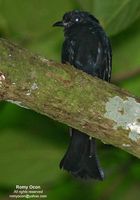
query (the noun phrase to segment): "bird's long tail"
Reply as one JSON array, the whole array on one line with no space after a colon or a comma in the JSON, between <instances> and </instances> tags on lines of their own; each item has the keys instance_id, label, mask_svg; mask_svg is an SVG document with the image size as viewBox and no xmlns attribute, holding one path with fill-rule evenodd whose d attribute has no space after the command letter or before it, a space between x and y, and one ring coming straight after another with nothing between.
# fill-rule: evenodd
<instances>
[{"instance_id":1,"label":"bird's long tail","mask_svg":"<svg viewBox=\"0 0 140 200\"><path fill-rule=\"evenodd\" d=\"M75 129L71 128L70 127L72 136L71 138L71 142L66 153L60 163L60 168L62 168L70 172L74 176L86 179L92 178L100 180L103 180L104 176L104 174L101 168L100 168L96 153L96 150L95 139L94 139L83 133Z\"/></svg>"}]
</instances>

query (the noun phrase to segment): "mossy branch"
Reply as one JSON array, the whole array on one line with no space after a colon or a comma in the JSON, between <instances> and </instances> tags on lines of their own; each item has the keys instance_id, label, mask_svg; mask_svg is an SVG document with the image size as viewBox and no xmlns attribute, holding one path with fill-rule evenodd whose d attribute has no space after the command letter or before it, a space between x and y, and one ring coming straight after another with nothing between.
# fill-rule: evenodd
<instances>
[{"instance_id":1,"label":"mossy branch","mask_svg":"<svg viewBox=\"0 0 140 200\"><path fill-rule=\"evenodd\" d=\"M113 85L91 76L69 65L65 65L48 60L40 56L31 53L27 50L20 47L4 39L0 39L0 100L10 101L24 107L28 107L30 109L48 116L52 118L84 132L91 136L99 139L104 143L111 144L124 150L140 158L140 101L132 95L125 91Z\"/></svg>"}]
</instances>

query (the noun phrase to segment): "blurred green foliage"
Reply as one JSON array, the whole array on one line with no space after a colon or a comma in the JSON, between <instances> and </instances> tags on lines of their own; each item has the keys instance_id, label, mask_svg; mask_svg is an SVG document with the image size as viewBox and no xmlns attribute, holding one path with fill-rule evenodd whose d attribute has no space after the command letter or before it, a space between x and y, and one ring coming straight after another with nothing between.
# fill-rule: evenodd
<instances>
[{"instance_id":1,"label":"blurred green foliage","mask_svg":"<svg viewBox=\"0 0 140 200\"><path fill-rule=\"evenodd\" d=\"M6 200L8 196L14 189L16 184L27 185L31 184L43 186L45 192L50 200L61 200L65 199L69 200L77 198L83 200L117 200L121 199L126 200L137 200L140 195L139 186L140 188L140 163L138 159L114 147L108 145L104 145L99 142L98 149L102 165L106 173L106 177L105 181L101 182L92 181L86 182L75 179L65 172L59 170L59 163L66 149L69 140L68 131L68 127L41 115L29 110L23 109L9 103L1 102L0 105L0 199ZM63 38L63 34L62 30L51 27L55 21L59 20L65 12L74 9L80 9L89 11L94 14L98 18L110 37L112 42L113 54L113 75L127 73L132 70L140 68L140 57L139 53L140 35L140 0L124 0L120 1L114 0L66 0L54 1L50 0L0 0L0 36L9 39L18 43L22 46L47 57L48 58L60 61L60 55ZM132 77L119 83L120 86L125 88L140 97L140 73L136 77Z\"/></svg>"}]
</instances>

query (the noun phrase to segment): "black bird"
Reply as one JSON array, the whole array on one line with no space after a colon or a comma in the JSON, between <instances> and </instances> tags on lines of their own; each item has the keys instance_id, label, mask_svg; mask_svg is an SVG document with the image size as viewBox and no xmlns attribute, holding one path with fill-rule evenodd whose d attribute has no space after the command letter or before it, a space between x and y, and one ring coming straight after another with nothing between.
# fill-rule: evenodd
<instances>
[{"instance_id":1,"label":"black bird","mask_svg":"<svg viewBox=\"0 0 140 200\"><path fill-rule=\"evenodd\" d=\"M62 21L57 22L52 26L60 26L64 27L64 32L65 40L63 44L62 51L62 63L69 63L75 67L93 76L97 76L97 77L106 81L110 82L112 65L112 58L111 47L110 42L106 34L100 24L98 20L92 15L90 13L76 10L69 12L64 14ZM60 163L60 167L70 172L74 176L86 179L91 178L103 180L104 174L100 167L96 152L95 139L90 137L84 133L81 132L73 128L70 128L71 142L66 153Z\"/></svg>"}]
</instances>

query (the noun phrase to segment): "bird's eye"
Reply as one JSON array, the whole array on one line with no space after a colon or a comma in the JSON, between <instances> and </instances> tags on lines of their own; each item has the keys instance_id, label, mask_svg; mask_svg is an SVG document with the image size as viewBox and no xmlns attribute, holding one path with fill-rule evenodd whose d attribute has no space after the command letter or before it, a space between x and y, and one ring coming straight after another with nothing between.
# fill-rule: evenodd
<instances>
[{"instance_id":1,"label":"bird's eye","mask_svg":"<svg viewBox=\"0 0 140 200\"><path fill-rule=\"evenodd\" d=\"M75 21L78 22L79 20L79 18L76 18Z\"/></svg>"}]
</instances>

